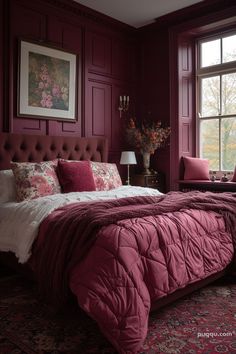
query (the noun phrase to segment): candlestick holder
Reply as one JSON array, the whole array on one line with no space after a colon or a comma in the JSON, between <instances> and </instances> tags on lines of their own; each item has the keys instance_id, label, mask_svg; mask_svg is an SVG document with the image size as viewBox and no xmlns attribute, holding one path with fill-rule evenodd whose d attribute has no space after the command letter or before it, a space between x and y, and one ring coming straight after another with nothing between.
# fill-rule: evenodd
<instances>
[{"instance_id":1,"label":"candlestick holder","mask_svg":"<svg viewBox=\"0 0 236 354\"><path fill-rule=\"evenodd\" d=\"M118 109L120 114L120 119L122 116L122 112L127 112L129 108L129 96L123 95L124 96L120 96L119 101L119 105Z\"/></svg>"}]
</instances>

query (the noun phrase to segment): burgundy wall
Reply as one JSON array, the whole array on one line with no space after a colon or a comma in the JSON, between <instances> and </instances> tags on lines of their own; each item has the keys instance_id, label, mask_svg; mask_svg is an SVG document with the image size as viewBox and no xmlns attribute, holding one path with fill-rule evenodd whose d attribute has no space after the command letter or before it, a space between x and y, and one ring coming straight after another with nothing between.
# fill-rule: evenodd
<instances>
[{"instance_id":1,"label":"burgundy wall","mask_svg":"<svg viewBox=\"0 0 236 354\"><path fill-rule=\"evenodd\" d=\"M9 63L9 70L5 70L6 66L3 66L3 54L0 58L0 108L0 121L1 131L6 130L13 132L55 135L100 136L106 135L109 139L110 153L110 160L119 160L122 143L120 131L122 123L118 110L119 95L129 94L134 102L135 96L135 55L136 49L135 30L130 27L88 9L69 0L5 0L1 2L0 17L3 25L3 12L8 16L5 16L4 33L1 26L1 53L5 53L7 63ZM40 119L36 118L31 119L17 116L17 76L18 54L18 38L40 41L74 52L78 55L78 118L76 123ZM2 75L6 71L7 91L3 89ZM9 36L9 51L7 38Z\"/></svg>"},{"instance_id":2,"label":"burgundy wall","mask_svg":"<svg viewBox=\"0 0 236 354\"><path fill-rule=\"evenodd\" d=\"M139 78L137 97L137 110L140 120L150 112L152 118L165 122L171 126L171 132L170 145L158 150L152 158L152 167L165 173L167 190L178 188L177 180L181 177L180 161L182 155L196 156L195 136L196 132L195 125L195 92L194 69L195 51L194 40L197 36L230 26L235 29L236 22L235 18L236 12L235 1L207 0L190 7L162 17L154 23L139 30L138 46L141 57L138 64Z\"/></svg>"},{"instance_id":3,"label":"burgundy wall","mask_svg":"<svg viewBox=\"0 0 236 354\"><path fill-rule=\"evenodd\" d=\"M137 109L137 119L141 120L150 118L154 120L161 121L165 124L169 125L169 108L170 104L169 89L169 53L168 30L160 30L146 33L141 31L139 37L139 41L141 57L139 62L140 84L138 85L136 111ZM168 175L169 167L169 148L167 147L158 149L151 157L151 164L154 169L162 172L166 175Z\"/></svg>"},{"instance_id":4,"label":"burgundy wall","mask_svg":"<svg viewBox=\"0 0 236 354\"><path fill-rule=\"evenodd\" d=\"M0 123L1 121L1 117L3 117L3 93L2 95L3 89L3 69L2 71L3 65L3 42L4 40L3 35L4 31L3 30L4 26L3 21L4 16L3 15L4 10L3 7L3 2L0 2L0 54L1 52L0 59Z\"/></svg>"},{"instance_id":5,"label":"burgundy wall","mask_svg":"<svg viewBox=\"0 0 236 354\"><path fill-rule=\"evenodd\" d=\"M177 12L164 16L153 24L136 30L75 3L71 0L2 0L0 4L0 48L1 52L0 61L0 131L6 131L53 135L104 136L109 137L109 160L119 162L120 152L124 146L123 127L125 117L120 119L118 109L119 95L129 95L131 99L131 108L126 117L135 114L139 120L149 116L172 126L170 145L158 150L151 160L152 167L166 173L167 189L176 188L176 181L179 176L179 161L182 154L195 155L194 107L193 103L194 86L192 64L194 59L193 40L195 35L213 30L212 24L216 23L219 28L227 24L227 18L236 16L235 0L207 0ZM21 118L17 117L17 83L18 41L20 37L50 42L60 48L68 49L78 54L79 63L78 78L79 87L78 96L78 122L72 123L50 120ZM178 85L180 81L185 83L180 91Z\"/></svg>"}]
</instances>

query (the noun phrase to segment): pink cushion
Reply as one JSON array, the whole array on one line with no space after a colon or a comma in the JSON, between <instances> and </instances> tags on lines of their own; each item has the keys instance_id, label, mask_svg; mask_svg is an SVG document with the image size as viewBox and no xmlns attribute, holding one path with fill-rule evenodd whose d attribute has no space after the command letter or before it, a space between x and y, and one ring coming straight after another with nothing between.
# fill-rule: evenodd
<instances>
[{"instance_id":1,"label":"pink cushion","mask_svg":"<svg viewBox=\"0 0 236 354\"><path fill-rule=\"evenodd\" d=\"M116 164L112 163L108 163L96 162L90 161L91 166L93 174L95 185L97 191L103 191L113 189L121 186L122 184L121 178L118 171Z\"/></svg>"},{"instance_id":2,"label":"pink cushion","mask_svg":"<svg viewBox=\"0 0 236 354\"><path fill-rule=\"evenodd\" d=\"M184 179L187 180L209 180L209 161L206 159L191 157L183 157L185 170L184 171Z\"/></svg>"},{"instance_id":3,"label":"pink cushion","mask_svg":"<svg viewBox=\"0 0 236 354\"><path fill-rule=\"evenodd\" d=\"M60 185L55 171L58 161L54 160L52 161L47 161L39 163L21 162L23 163L12 162L11 165L13 173L15 178L16 188L16 193L17 201L29 200L34 199L48 195L56 194L61 192Z\"/></svg>"},{"instance_id":4,"label":"pink cushion","mask_svg":"<svg viewBox=\"0 0 236 354\"><path fill-rule=\"evenodd\" d=\"M95 191L95 185L94 181L91 167L89 161L69 161L59 160L58 165L58 175L61 186L64 193L74 192L91 191Z\"/></svg>"},{"instance_id":5,"label":"pink cushion","mask_svg":"<svg viewBox=\"0 0 236 354\"><path fill-rule=\"evenodd\" d=\"M235 165L234 174L231 181L234 182L236 182L236 167Z\"/></svg>"}]
</instances>

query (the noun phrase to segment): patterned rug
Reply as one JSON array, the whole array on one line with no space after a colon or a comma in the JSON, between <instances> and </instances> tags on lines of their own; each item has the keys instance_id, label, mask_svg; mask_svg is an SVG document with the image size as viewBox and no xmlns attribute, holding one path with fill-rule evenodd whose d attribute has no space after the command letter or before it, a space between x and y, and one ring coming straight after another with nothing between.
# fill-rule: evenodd
<instances>
[{"instance_id":1,"label":"patterned rug","mask_svg":"<svg viewBox=\"0 0 236 354\"><path fill-rule=\"evenodd\" d=\"M74 305L60 314L49 311L48 307L38 300L36 290L33 284L27 282L20 276L0 277L0 354L39 353L96 354L115 354L116 352L100 332L95 322L87 316ZM234 279L229 277L223 281L218 282L192 294L159 311L150 315L148 336L139 354L173 353L188 354L202 353L206 354L221 353L236 353L236 284Z\"/></svg>"}]
</instances>

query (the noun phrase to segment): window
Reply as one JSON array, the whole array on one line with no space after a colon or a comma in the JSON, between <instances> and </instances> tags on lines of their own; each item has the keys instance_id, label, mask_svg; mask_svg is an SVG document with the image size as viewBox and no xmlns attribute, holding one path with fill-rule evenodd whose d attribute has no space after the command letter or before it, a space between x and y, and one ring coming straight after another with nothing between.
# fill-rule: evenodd
<instances>
[{"instance_id":1,"label":"window","mask_svg":"<svg viewBox=\"0 0 236 354\"><path fill-rule=\"evenodd\" d=\"M210 162L210 169L216 171L233 171L236 164L236 33L229 33L197 41L198 61L197 75L198 95L198 118L199 144L199 155L204 158L208 158Z\"/></svg>"}]
</instances>

